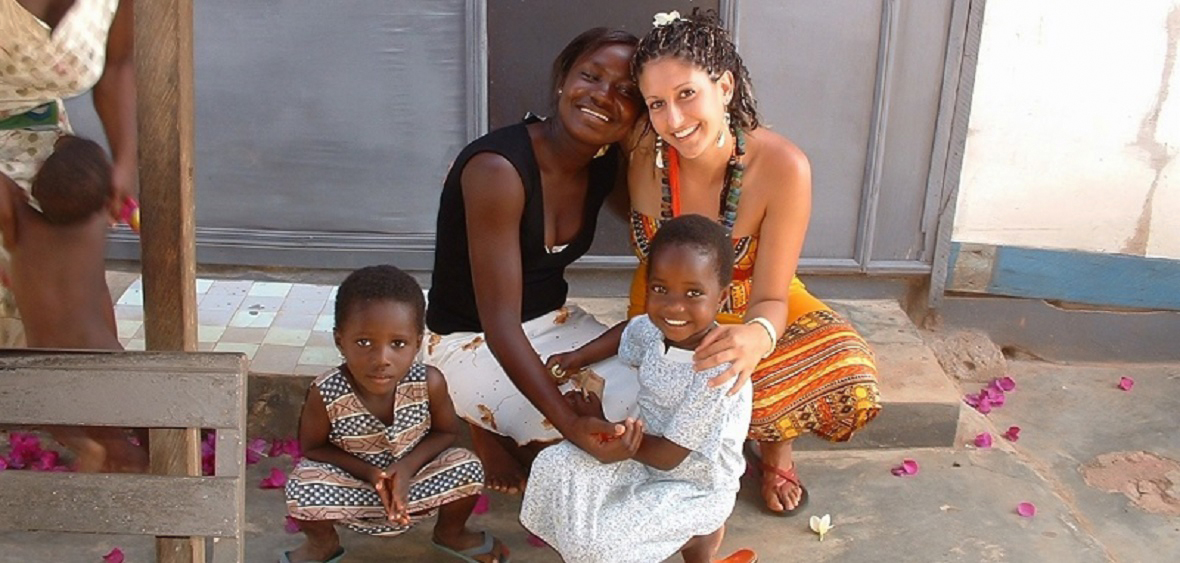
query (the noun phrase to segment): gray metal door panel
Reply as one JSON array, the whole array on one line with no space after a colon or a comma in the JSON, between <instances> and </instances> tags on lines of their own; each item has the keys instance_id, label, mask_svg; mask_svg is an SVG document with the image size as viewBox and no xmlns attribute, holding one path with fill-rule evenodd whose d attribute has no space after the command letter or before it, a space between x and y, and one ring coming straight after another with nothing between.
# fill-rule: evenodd
<instances>
[{"instance_id":1,"label":"gray metal door panel","mask_svg":"<svg viewBox=\"0 0 1180 563\"><path fill-rule=\"evenodd\" d=\"M876 205L876 216L871 255L873 263L889 261L926 261L931 250L933 229L922 223L927 197L926 188L932 153L941 88L953 0L904 0L897 3L893 16L896 22L890 46L893 52L887 91L880 192Z\"/></svg>"},{"instance_id":2,"label":"gray metal door panel","mask_svg":"<svg viewBox=\"0 0 1180 563\"><path fill-rule=\"evenodd\" d=\"M331 4L290 0L251 1L207 0L194 6L194 56L196 92L196 166L198 257L202 262L319 267L350 267L394 260L411 267L429 268L438 196L448 165L469 138L468 0L358 0ZM83 135L103 137L88 96L68 104L76 129ZM138 257L134 237L116 232L112 256Z\"/></svg>"},{"instance_id":3,"label":"gray metal door panel","mask_svg":"<svg viewBox=\"0 0 1180 563\"><path fill-rule=\"evenodd\" d=\"M848 263L855 255L862 186L871 129L881 4L862 0L841 0L821 2L769 0L743 0L739 5L739 47L751 74L762 118L769 127L795 141L807 154L811 162L814 191L812 217L803 253L804 258Z\"/></svg>"}]
</instances>

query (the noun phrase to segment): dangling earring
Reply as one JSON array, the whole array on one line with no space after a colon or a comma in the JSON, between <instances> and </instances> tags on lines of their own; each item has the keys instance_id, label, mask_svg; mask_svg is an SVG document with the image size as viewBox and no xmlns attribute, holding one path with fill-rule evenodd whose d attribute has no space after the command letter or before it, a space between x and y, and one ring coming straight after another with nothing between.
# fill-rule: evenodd
<instances>
[{"instance_id":1,"label":"dangling earring","mask_svg":"<svg viewBox=\"0 0 1180 563\"><path fill-rule=\"evenodd\" d=\"M657 134L655 142L655 164L658 169L664 169L665 167L664 153L665 147L665 141Z\"/></svg>"},{"instance_id":2,"label":"dangling earring","mask_svg":"<svg viewBox=\"0 0 1180 563\"><path fill-rule=\"evenodd\" d=\"M717 139L716 146L719 148L723 147L725 143L725 135L726 131L730 129L731 125L731 117L729 112L724 113L724 119L725 127L720 131Z\"/></svg>"},{"instance_id":3,"label":"dangling earring","mask_svg":"<svg viewBox=\"0 0 1180 563\"><path fill-rule=\"evenodd\" d=\"M595 159L599 158L603 156L607 153L609 149L609 145L603 145L598 151L593 158Z\"/></svg>"}]
</instances>

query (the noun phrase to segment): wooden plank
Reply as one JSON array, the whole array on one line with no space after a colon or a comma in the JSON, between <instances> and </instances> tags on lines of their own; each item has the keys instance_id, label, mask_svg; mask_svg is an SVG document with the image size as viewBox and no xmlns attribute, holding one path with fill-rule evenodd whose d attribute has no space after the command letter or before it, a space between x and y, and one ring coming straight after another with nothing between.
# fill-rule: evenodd
<instances>
[{"instance_id":1,"label":"wooden plank","mask_svg":"<svg viewBox=\"0 0 1180 563\"><path fill-rule=\"evenodd\" d=\"M140 179L142 219L141 245L143 276L146 348L153 350L195 351L197 346L195 280L195 210L193 180L194 110L193 49L193 0L156 0L135 2L135 31L137 84ZM199 471L199 433L194 430L153 430L150 451L152 470L157 473L194 475ZM157 537L157 561L163 563L205 561L204 541L195 537L179 539Z\"/></svg>"},{"instance_id":2,"label":"wooden plank","mask_svg":"<svg viewBox=\"0 0 1180 563\"><path fill-rule=\"evenodd\" d=\"M121 474L76 474L52 472L0 471L0 529L43 531L152 535L171 534L198 536L234 537L241 528L240 514L228 509L237 498L240 481L218 477L174 477Z\"/></svg>"},{"instance_id":3,"label":"wooden plank","mask_svg":"<svg viewBox=\"0 0 1180 563\"><path fill-rule=\"evenodd\" d=\"M950 291L1053 300L1089 305L1159 310L1180 310L1180 294L1173 289L1180 286L1180 260L1078 251L990 245L974 243L953 243L952 276L947 285Z\"/></svg>"},{"instance_id":4,"label":"wooden plank","mask_svg":"<svg viewBox=\"0 0 1180 563\"><path fill-rule=\"evenodd\" d=\"M5 423L28 425L55 424L163 428L241 428L239 407L246 391L244 374L158 374L97 370L93 372L62 372L40 369L26 369L11 371L0 369L4 384L0 389L0 415Z\"/></svg>"},{"instance_id":5,"label":"wooden plank","mask_svg":"<svg viewBox=\"0 0 1180 563\"><path fill-rule=\"evenodd\" d=\"M49 369L90 371L99 368L122 371L185 373L237 373L245 370L244 355L237 353L211 352L118 352L12 348L0 350L0 369L45 368Z\"/></svg>"},{"instance_id":6,"label":"wooden plank","mask_svg":"<svg viewBox=\"0 0 1180 563\"><path fill-rule=\"evenodd\" d=\"M942 196L937 221L933 266L926 302L927 308L936 309L941 303L944 295L950 264L951 240L969 124L976 71L981 41L986 0L969 0L965 30L955 89L945 167L942 178ZM944 88L952 86L944 82Z\"/></svg>"}]
</instances>

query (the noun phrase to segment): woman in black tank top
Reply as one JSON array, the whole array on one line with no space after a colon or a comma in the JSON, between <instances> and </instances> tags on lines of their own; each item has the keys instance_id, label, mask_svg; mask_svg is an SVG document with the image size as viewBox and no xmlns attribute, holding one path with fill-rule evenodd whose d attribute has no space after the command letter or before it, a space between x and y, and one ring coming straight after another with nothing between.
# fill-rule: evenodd
<instances>
[{"instance_id":1,"label":"woman in black tank top","mask_svg":"<svg viewBox=\"0 0 1180 563\"><path fill-rule=\"evenodd\" d=\"M598 436L622 434L624 426L576 413L543 361L550 355L572 349L596 337L607 328L582 310L566 304L565 268L589 249L600 207L616 181L619 163L617 143L629 134L642 107L631 77L630 62L637 39L628 33L600 28L584 32L565 48L554 63L552 91L555 96L555 116L547 120L534 120L496 130L470 144L456 159L443 187L437 225L437 238L427 318L429 336L423 359L443 371L458 413L471 424L476 452L484 463L488 487L505 492L522 491L533 456L545 445L564 438L604 461L618 455L621 441L603 442ZM606 415L617 421L634 409L635 373L617 361L615 366L595 366L595 372L607 382Z\"/></svg>"}]
</instances>

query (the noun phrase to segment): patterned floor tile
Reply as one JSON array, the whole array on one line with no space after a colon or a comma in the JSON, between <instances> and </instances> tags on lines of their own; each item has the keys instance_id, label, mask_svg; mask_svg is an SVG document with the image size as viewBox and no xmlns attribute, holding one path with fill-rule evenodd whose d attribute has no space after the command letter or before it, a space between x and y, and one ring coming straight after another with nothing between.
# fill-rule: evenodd
<instances>
[{"instance_id":1,"label":"patterned floor tile","mask_svg":"<svg viewBox=\"0 0 1180 563\"><path fill-rule=\"evenodd\" d=\"M324 331L312 331L305 346L326 347L335 347L334 337L332 332Z\"/></svg>"},{"instance_id":2,"label":"patterned floor tile","mask_svg":"<svg viewBox=\"0 0 1180 563\"><path fill-rule=\"evenodd\" d=\"M279 374L289 374L293 373L303 350L301 346L287 346L264 344L258 350L251 361L250 370L256 372Z\"/></svg>"},{"instance_id":3,"label":"patterned floor tile","mask_svg":"<svg viewBox=\"0 0 1180 563\"><path fill-rule=\"evenodd\" d=\"M299 329L310 330L314 328L319 316L315 314L305 314L289 311L285 307L278 312L271 328Z\"/></svg>"},{"instance_id":4,"label":"patterned floor tile","mask_svg":"<svg viewBox=\"0 0 1180 563\"><path fill-rule=\"evenodd\" d=\"M305 284L294 284L287 296L288 299L298 299L317 300L321 303L327 299L332 290L333 286Z\"/></svg>"},{"instance_id":5,"label":"patterned floor tile","mask_svg":"<svg viewBox=\"0 0 1180 563\"><path fill-rule=\"evenodd\" d=\"M233 352L245 354L248 358L253 358L259 347L259 344L247 344L237 343L219 342L214 346L213 351L220 352Z\"/></svg>"},{"instance_id":6,"label":"patterned floor tile","mask_svg":"<svg viewBox=\"0 0 1180 563\"><path fill-rule=\"evenodd\" d=\"M125 320L117 318L116 323L117 327L117 331L119 338L133 338L139 330L143 327L143 320Z\"/></svg>"},{"instance_id":7,"label":"patterned floor tile","mask_svg":"<svg viewBox=\"0 0 1180 563\"><path fill-rule=\"evenodd\" d=\"M322 312L324 307L327 302L324 298L314 299L316 298L299 298L287 297L285 301L281 304L281 309L285 312L304 314L316 315Z\"/></svg>"},{"instance_id":8,"label":"patterned floor tile","mask_svg":"<svg viewBox=\"0 0 1180 563\"><path fill-rule=\"evenodd\" d=\"M253 344L257 345L262 343L269 329L262 327L257 328L251 327L226 327L218 342L247 344Z\"/></svg>"},{"instance_id":9,"label":"patterned floor tile","mask_svg":"<svg viewBox=\"0 0 1180 563\"><path fill-rule=\"evenodd\" d=\"M255 282L249 290L248 295L252 297L276 297L285 298L293 286L290 283L262 282Z\"/></svg>"},{"instance_id":10,"label":"patterned floor tile","mask_svg":"<svg viewBox=\"0 0 1180 563\"><path fill-rule=\"evenodd\" d=\"M144 339L131 339L124 348L125 350L138 351L142 351L146 348Z\"/></svg>"},{"instance_id":11,"label":"patterned floor tile","mask_svg":"<svg viewBox=\"0 0 1180 563\"><path fill-rule=\"evenodd\" d=\"M311 333L310 329L291 329L272 327L267 333L262 342L265 344L301 347L305 345Z\"/></svg>"},{"instance_id":12,"label":"patterned floor tile","mask_svg":"<svg viewBox=\"0 0 1180 563\"><path fill-rule=\"evenodd\" d=\"M294 375L317 376L324 373L329 370L333 369L339 364L329 365L298 364L294 370Z\"/></svg>"},{"instance_id":13,"label":"patterned floor tile","mask_svg":"<svg viewBox=\"0 0 1180 563\"><path fill-rule=\"evenodd\" d=\"M229 322L229 327L238 327L265 328L269 328L275 317L276 313L272 312L266 312L244 311L239 310Z\"/></svg>"},{"instance_id":14,"label":"patterned floor tile","mask_svg":"<svg viewBox=\"0 0 1180 563\"><path fill-rule=\"evenodd\" d=\"M204 342L215 343L222 338L224 332L226 331L227 327L223 326L209 326L201 324L203 325L198 325L198 342Z\"/></svg>"},{"instance_id":15,"label":"patterned floor tile","mask_svg":"<svg viewBox=\"0 0 1180 563\"><path fill-rule=\"evenodd\" d=\"M211 326L219 326L223 327L227 326L237 310L233 309L210 309L198 308L198 323L202 325Z\"/></svg>"},{"instance_id":16,"label":"patterned floor tile","mask_svg":"<svg viewBox=\"0 0 1180 563\"><path fill-rule=\"evenodd\" d=\"M299 364L306 364L324 366L329 366L338 364L341 360L339 353L335 347L305 347L299 359Z\"/></svg>"},{"instance_id":17,"label":"patterned floor tile","mask_svg":"<svg viewBox=\"0 0 1180 563\"><path fill-rule=\"evenodd\" d=\"M248 295L243 300L239 306L239 310L266 311L277 312L284 306L284 298L282 297Z\"/></svg>"},{"instance_id":18,"label":"patterned floor tile","mask_svg":"<svg viewBox=\"0 0 1180 563\"><path fill-rule=\"evenodd\" d=\"M115 305L115 315L117 320L136 321L142 321L144 317L143 314L143 309L141 306L121 305Z\"/></svg>"},{"instance_id":19,"label":"patterned floor tile","mask_svg":"<svg viewBox=\"0 0 1180 563\"><path fill-rule=\"evenodd\" d=\"M215 287L198 300L198 306L199 310L204 310L233 311L237 310L245 298L245 294L239 294L226 291L218 291Z\"/></svg>"},{"instance_id":20,"label":"patterned floor tile","mask_svg":"<svg viewBox=\"0 0 1180 563\"><path fill-rule=\"evenodd\" d=\"M313 329L316 331L329 332L333 330L334 326L334 315L322 314L318 317Z\"/></svg>"},{"instance_id":21,"label":"patterned floor tile","mask_svg":"<svg viewBox=\"0 0 1180 563\"><path fill-rule=\"evenodd\" d=\"M210 289L214 282L213 280L205 279L196 279L195 282L196 290L196 294L201 295L207 293L209 289Z\"/></svg>"}]
</instances>

